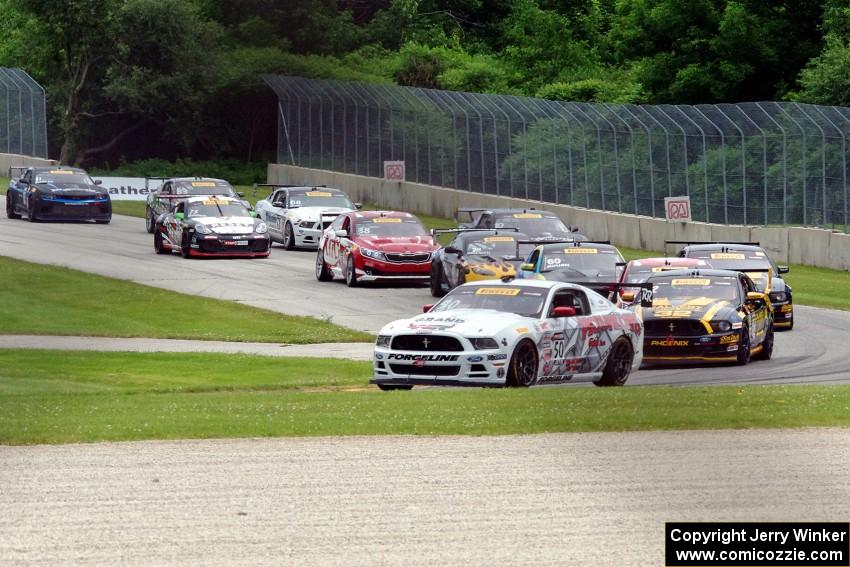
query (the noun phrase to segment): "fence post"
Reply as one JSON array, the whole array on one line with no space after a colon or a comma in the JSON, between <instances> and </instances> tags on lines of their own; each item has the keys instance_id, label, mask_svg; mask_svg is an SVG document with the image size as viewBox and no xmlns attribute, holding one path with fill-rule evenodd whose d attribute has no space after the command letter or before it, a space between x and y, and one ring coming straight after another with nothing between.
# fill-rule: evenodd
<instances>
[{"instance_id":1,"label":"fence post","mask_svg":"<svg viewBox=\"0 0 850 567\"><path fill-rule=\"evenodd\" d=\"M802 136L802 188L803 192L802 199L803 226L807 226L807 174L807 137L805 129L800 124L784 107L781 103L775 103L778 109L786 116L800 129Z\"/></svg>"},{"instance_id":2,"label":"fence post","mask_svg":"<svg viewBox=\"0 0 850 567\"><path fill-rule=\"evenodd\" d=\"M626 126L630 137L630 149L632 168L633 197L634 203L634 214L638 214L638 189L636 169L634 132L630 124L617 113L615 104L602 103L611 113L614 116ZM622 108L623 108L623 105L618 105Z\"/></svg>"},{"instance_id":3,"label":"fence post","mask_svg":"<svg viewBox=\"0 0 850 567\"><path fill-rule=\"evenodd\" d=\"M785 130L778 121L777 121L763 108L759 102L754 103L768 119L775 124L780 131L782 136L782 156L783 178L783 225L787 225L787 187L788 183L787 178L787 135Z\"/></svg>"},{"instance_id":4,"label":"fence post","mask_svg":"<svg viewBox=\"0 0 850 567\"><path fill-rule=\"evenodd\" d=\"M848 213L847 190L847 176L846 153L846 139L843 130L839 129L842 141L842 170L843 192L843 205L844 227L844 232L848 233ZM847 118L839 107L831 106L830 109L841 117L846 122L850 123L850 119Z\"/></svg>"},{"instance_id":5,"label":"fence post","mask_svg":"<svg viewBox=\"0 0 850 567\"><path fill-rule=\"evenodd\" d=\"M694 110L699 114L718 131L721 141L721 162L723 191L724 207L724 224L728 224L728 191L726 171L725 148L725 135L723 131L719 126L700 110L699 106L693 106Z\"/></svg>"},{"instance_id":6,"label":"fence post","mask_svg":"<svg viewBox=\"0 0 850 567\"><path fill-rule=\"evenodd\" d=\"M827 222L826 213L827 209L826 162L826 138L824 129L806 112L804 105L794 102L793 105L820 131L822 138L822 212L822 221L825 228Z\"/></svg>"},{"instance_id":7,"label":"fence post","mask_svg":"<svg viewBox=\"0 0 850 567\"><path fill-rule=\"evenodd\" d=\"M705 214L705 222L710 222L709 187L708 176L707 157L706 134L702 127L682 110L681 105L676 105L674 108L699 131L702 139L702 157L704 173L704 192Z\"/></svg>"},{"instance_id":8,"label":"fence post","mask_svg":"<svg viewBox=\"0 0 850 567\"><path fill-rule=\"evenodd\" d=\"M737 105L736 106L737 109L744 118L748 121L761 133L763 140L763 194L764 222L765 226L768 225L768 199L767 195L768 189L768 184L767 180L768 176L767 155L767 136L764 130L748 116L744 109Z\"/></svg>"},{"instance_id":9,"label":"fence post","mask_svg":"<svg viewBox=\"0 0 850 567\"><path fill-rule=\"evenodd\" d=\"M581 109L581 105L588 103L568 103L593 124L597 132L597 153L599 168L600 189L601 205L601 210L607 210L606 208L604 188L604 178L602 153L601 130L598 124L590 118L588 114ZM588 202L588 208L591 208Z\"/></svg>"},{"instance_id":10,"label":"fence post","mask_svg":"<svg viewBox=\"0 0 850 567\"><path fill-rule=\"evenodd\" d=\"M625 104L621 107L632 116L645 131L647 135L647 147L649 170L651 212L653 217L655 216L654 211L655 190L654 189L654 174L653 153L651 129L631 110L627 104ZM637 209L636 207L636 214L640 214Z\"/></svg>"},{"instance_id":11,"label":"fence post","mask_svg":"<svg viewBox=\"0 0 850 567\"><path fill-rule=\"evenodd\" d=\"M689 166L687 146L687 134L683 127L677 122L664 110L663 105L654 107L660 112L666 116L681 132L683 137L683 147L684 169L683 171L686 196L690 196L688 170Z\"/></svg>"},{"instance_id":12,"label":"fence post","mask_svg":"<svg viewBox=\"0 0 850 567\"><path fill-rule=\"evenodd\" d=\"M615 177L615 181L617 188L617 192L618 212L622 212L621 197L621 184L619 166L619 155L616 129L613 123L609 120L592 104L588 104L588 107L601 117L611 128L614 151Z\"/></svg>"},{"instance_id":13,"label":"fence post","mask_svg":"<svg viewBox=\"0 0 850 567\"><path fill-rule=\"evenodd\" d=\"M672 194L672 175L670 149L670 141L669 132L665 126L643 106L635 106L639 109L661 128L665 136L665 143L666 161L668 184L668 196ZM652 216L656 218L655 200L653 192L652 204Z\"/></svg>"}]
</instances>

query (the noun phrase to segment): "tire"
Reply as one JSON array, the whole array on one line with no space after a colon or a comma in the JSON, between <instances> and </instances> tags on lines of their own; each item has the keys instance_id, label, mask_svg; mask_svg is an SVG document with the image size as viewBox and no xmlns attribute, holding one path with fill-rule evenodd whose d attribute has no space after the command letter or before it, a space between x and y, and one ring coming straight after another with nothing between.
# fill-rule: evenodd
<instances>
[{"instance_id":1,"label":"tire","mask_svg":"<svg viewBox=\"0 0 850 567\"><path fill-rule=\"evenodd\" d=\"M515 348L510 360L506 382L509 387L528 387L536 383L537 378L538 360L538 355L536 347L530 340L524 338Z\"/></svg>"},{"instance_id":2,"label":"tire","mask_svg":"<svg viewBox=\"0 0 850 567\"><path fill-rule=\"evenodd\" d=\"M165 248L164 245L161 231L157 229L154 233L154 249L157 254L169 254L170 250Z\"/></svg>"},{"instance_id":3,"label":"tire","mask_svg":"<svg viewBox=\"0 0 850 567\"><path fill-rule=\"evenodd\" d=\"M785 328L786 331L790 331L793 329L794 325L794 317L792 312L792 318L791 318L789 326Z\"/></svg>"},{"instance_id":4,"label":"tire","mask_svg":"<svg viewBox=\"0 0 850 567\"><path fill-rule=\"evenodd\" d=\"M383 391L391 391L400 390L409 391L414 387L411 385L399 385L381 384L377 384L378 388Z\"/></svg>"},{"instance_id":5,"label":"tire","mask_svg":"<svg viewBox=\"0 0 850 567\"><path fill-rule=\"evenodd\" d=\"M29 222L37 222L38 220L36 216L32 211L32 207L33 203L31 202L35 199L31 199L30 201L30 205L27 210L27 214Z\"/></svg>"},{"instance_id":6,"label":"tire","mask_svg":"<svg viewBox=\"0 0 850 567\"><path fill-rule=\"evenodd\" d=\"M315 275L317 280L323 282L329 281L332 279L332 275L328 269L326 264L324 261L324 257L323 250L320 248L317 253L316 263L315 268Z\"/></svg>"},{"instance_id":7,"label":"tire","mask_svg":"<svg viewBox=\"0 0 850 567\"><path fill-rule=\"evenodd\" d=\"M762 343L762 350L753 358L760 360L771 360L774 346L774 331L772 322L766 332L765 337Z\"/></svg>"},{"instance_id":8,"label":"tire","mask_svg":"<svg viewBox=\"0 0 850 567\"><path fill-rule=\"evenodd\" d=\"M345 282L348 287L353 287L357 286L356 271L355 262L350 254L346 263L345 278Z\"/></svg>"},{"instance_id":9,"label":"tire","mask_svg":"<svg viewBox=\"0 0 850 567\"><path fill-rule=\"evenodd\" d=\"M14 198L11 193L7 192L6 197L6 212L7 218L12 219L18 219L22 216L14 211Z\"/></svg>"},{"instance_id":10,"label":"tire","mask_svg":"<svg viewBox=\"0 0 850 567\"><path fill-rule=\"evenodd\" d=\"M152 210L149 206L146 206L146 231L149 233L154 233L156 226L156 221L154 217L154 214Z\"/></svg>"},{"instance_id":11,"label":"tire","mask_svg":"<svg viewBox=\"0 0 850 567\"><path fill-rule=\"evenodd\" d=\"M190 241L189 237L188 232L184 230L183 232L181 250L182 257L186 259L191 258L191 254Z\"/></svg>"},{"instance_id":12,"label":"tire","mask_svg":"<svg viewBox=\"0 0 850 567\"><path fill-rule=\"evenodd\" d=\"M601 387L614 387L623 386L627 381L631 371L634 358L634 350L630 340L625 337L621 337L614 342L600 380L594 381L595 385Z\"/></svg>"},{"instance_id":13,"label":"tire","mask_svg":"<svg viewBox=\"0 0 850 567\"><path fill-rule=\"evenodd\" d=\"M290 222L287 222L284 229L283 240L283 245L286 250L293 250L295 247L295 240L294 235L293 228Z\"/></svg>"},{"instance_id":14,"label":"tire","mask_svg":"<svg viewBox=\"0 0 850 567\"><path fill-rule=\"evenodd\" d=\"M438 261L434 261L432 264L430 278L430 291L432 296L436 298L443 297L446 293L443 288L443 282L444 278L443 275L442 264Z\"/></svg>"},{"instance_id":15,"label":"tire","mask_svg":"<svg viewBox=\"0 0 850 567\"><path fill-rule=\"evenodd\" d=\"M749 329L745 324L742 328L739 343L736 360L736 364L743 366L748 364L751 358L750 347Z\"/></svg>"}]
</instances>

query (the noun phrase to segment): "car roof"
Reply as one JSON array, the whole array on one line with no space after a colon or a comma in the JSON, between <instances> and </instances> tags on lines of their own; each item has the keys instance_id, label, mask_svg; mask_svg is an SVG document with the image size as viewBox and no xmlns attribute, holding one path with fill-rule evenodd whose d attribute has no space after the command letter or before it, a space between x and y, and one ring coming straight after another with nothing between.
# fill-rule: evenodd
<instances>
[{"instance_id":1,"label":"car roof","mask_svg":"<svg viewBox=\"0 0 850 567\"><path fill-rule=\"evenodd\" d=\"M77 167L56 165L57 166L45 166L33 167L29 168L35 173L39 173L51 171L60 170L66 171L68 170L73 171L79 173L87 173L86 170Z\"/></svg>"},{"instance_id":2,"label":"car roof","mask_svg":"<svg viewBox=\"0 0 850 567\"><path fill-rule=\"evenodd\" d=\"M526 214L540 214L549 217L559 218L555 213L543 209L529 208L505 208L503 209L493 209L482 211L482 214L487 213L493 214L495 216L499 215Z\"/></svg>"},{"instance_id":3,"label":"car roof","mask_svg":"<svg viewBox=\"0 0 850 567\"><path fill-rule=\"evenodd\" d=\"M315 191L336 193L341 194L345 194L345 192L340 189L321 186L292 186L288 187L276 187L275 191L279 190L292 191L292 190L299 191Z\"/></svg>"},{"instance_id":4,"label":"car roof","mask_svg":"<svg viewBox=\"0 0 850 567\"><path fill-rule=\"evenodd\" d=\"M498 287L502 286L509 287L522 287L544 289L549 289L557 287L586 290L586 287L579 284L548 280L514 279L508 279L506 280L487 280L467 283L457 287L471 287L483 285L489 287Z\"/></svg>"},{"instance_id":5,"label":"car roof","mask_svg":"<svg viewBox=\"0 0 850 567\"><path fill-rule=\"evenodd\" d=\"M164 180L164 182L170 181L173 182L184 182L203 181L220 183L224 184L231 185L228 181L221 179L217 178L201 177L177 177L175 178L169 178Z\"/></svg>"},{"instance_id":6,"label":"car roof","mask_svg":"<svg viewBox=\"0 0 850 567\"><path fill-rule=\"evenodd\" d=\"M469 241L479 240L486 237L499 236L505 236L513 238L515 240L524 240L528 238L525 234L511 230L499 229L494 229L492 230L478 230L459 233L456 238L464 242Z\"/></svg>"},{"instance_id":7,"label":"car roof","mask_svg":"<svg viewBox=\"0 0 850 567\"><path fill-rule=\"evenodd\" d=\"M586 241L561 241L563 242L544 243L540 243L538 247L543 249L544 252L551 249L561 249L565 247L584 248L595 248L601 250L613 251L619 253L619 250L614 245L601 243L597 243Z\"/></svg>"},{"instance_id":8,"label":"car roof","mask_svg":"<svg viewBox=\"0 0 850 567\"><path fill-rule=\"evenodd\" d=\"M708 244L696 244L684 246L682 250L695 251L712 251L723 250L746 251L763 251L762 247L755 245L728 243L712 243Z\"/></svg>"}]
</instances>

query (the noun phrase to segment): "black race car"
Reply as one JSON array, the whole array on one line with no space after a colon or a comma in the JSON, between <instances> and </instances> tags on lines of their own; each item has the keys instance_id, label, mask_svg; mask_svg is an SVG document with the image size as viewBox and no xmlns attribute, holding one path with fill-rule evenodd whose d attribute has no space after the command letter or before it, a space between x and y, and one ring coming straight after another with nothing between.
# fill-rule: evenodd
<instances>
[{"instance_id":1,"label":"black race car","mask_svg":"<svg viewBox=\"0 0 850 567\"><path fill-rule=\"evenodd\" d=\"M777 266L758 242L702 242L669 241L665 244L685 244L678 256L705 260L715 269L728 269L748 272L760 291L768 294L774 310L774 327L778 330L792 330L794 323L792 289L780 275L790 272L788 266Z\"/></svg>"},{"instance_id":2,"label":"black race car","mask_svg":"<svg viewBox=\"0 0 850 567\"><path fill-rule=\"evenodd\" d=\"M497 209L461 208L456 211L456 219L460 219L461 215L468 215L469 220L465 222L459 222L459 228L496 229L513 228L527 235L529 240L545 241L550 240L587 240L586 236L579 233L577 227L565 225L557 215L551 212L532 208L520 209Z\"/></svg>"},{"instance_id":3,"label":"black race car","mask_svg":"<svg viewBox=\"0 0 850 567\"><path fill-rule=\"evenodd\" d=\"M483 229L449 229L445 230L432 230L432 235L455 233L455 238L445 247L437 251L432 258L430 281L431 294L435 297L441 297L450 290L467 282L515 277L520 260L514 258L518 246L517 242L527 240L527 236L512 229L487 230Z\"/></svg>"},{"instance_id":4,"label":"black race car","mask_svg":"<svg viewBox=\"0 0 850 567\"><path fill-rule=\"evenodd\" d=\"M620 251L608 241L562 241L543 244L539 243L522 264L518 277L528 279L541 279L576 283L590 287L596 291L594 283L618 282L626 264ZM521 245L529 242L520 242Z\"/></svg>"},{"instance_id":5,"label":"black race car","mask_svg":"<svg viewBox=\"0 0 850 567\"><path fill-rule=\"evenodd\" d=\"M766 294L760 292L751 278L743 272L711 269L685 269L660 272L649 277L646 283L652 285L652 308L635 307L644 324L643 364L647 365L669 363L712 362L731 362L744 365L752 358L771 359L774 344L773 323L773 309Z\"/></svg>"},{"instance_id":6,"label":"black race car","mask_svg":"<svg viewBox=\"0 0 850 567\"><path fill-rule=\"evenodd\" d=\"M240 199L245 195L240 192L236 192L229 182L220 179L197 177L190 178L170 178L164 179L161 185L155 190L148 194L146 205L146 231L153 234L158 217L173 210L178 203L192 196L219 196ZM244 205L251 207L247 201L241 201Z\"/></svg>"},{"instance_id":7,"label":"black race car","mask_svg":"<svg viewBox=\"0 0 850 567\"><path fill-rule=\"evenodd\" d=\"M6 198L6 213L8 218L13 219L25 216L32 222L43 220L68 220L81 221L92 220L101 224L109 224L112 214L112 204L107 190L100 186L100 181L94 181L84 169L62 166L28 167L10 167L10 183ZM13 174L19 172L20 176L16 180Z\"/></svg>"},{"instance_id":8,"label":"black race car","mask_svg":"<svg viewBox=\"0 0 850 567\"><path fill-rule=\"evenodd\" d=\"M267 257L270 251L270 241L266 223L256 217L256 213L246 208L240 200L225 197L208 196L204 197L190 197L179 202L172 211L161 216L156 222L154 236L154 248L157 254L167 254L178 250L184 258L197 257L230 256Z\"/></svg>"}]
</instances>

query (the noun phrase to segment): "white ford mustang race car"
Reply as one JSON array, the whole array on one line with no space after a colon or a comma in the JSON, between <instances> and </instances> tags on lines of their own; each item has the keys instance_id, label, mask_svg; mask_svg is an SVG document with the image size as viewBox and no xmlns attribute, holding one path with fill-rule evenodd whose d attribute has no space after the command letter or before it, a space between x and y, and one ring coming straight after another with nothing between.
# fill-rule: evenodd
<instances>
[{"instance_id":1,"label":"white ford mustang race car","mask_svg":"<svg viewBox=\"0 0 850 567\"><path fill-rule=\"evenodd\" d=\"M299 187L270 185L273 189L268 197L257 202L256 209L261 219L267 223L271 240L282 243L286 249L291 250L297 247L317 248L323 232L341 212L353 210L360 207L351 202L345 193L337 189L322 187Z\"/></svg>"},{"instance_id":2,"label":"white ford mustang race car","mask_svg":"<svg viewBox=\"0 0 850 567\"><path fill-rule=\"evenodd\" d=\"M423 314L387 324L378 335L373 358L373 382L383 390L409 389L414 385L511 386L521 387L583 379L591 380L598 386L619 386L624 384L632 371L639 367L642 359L643 325L634 312L618 308L604 297L580 285L562 282L535 280L510 280L495 282L477 282L459 286Z\"/></svg>"}]
</instances>

